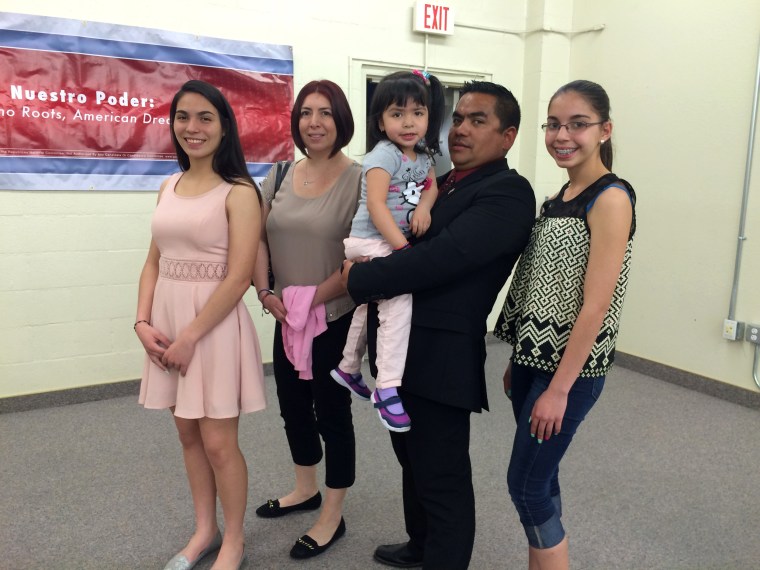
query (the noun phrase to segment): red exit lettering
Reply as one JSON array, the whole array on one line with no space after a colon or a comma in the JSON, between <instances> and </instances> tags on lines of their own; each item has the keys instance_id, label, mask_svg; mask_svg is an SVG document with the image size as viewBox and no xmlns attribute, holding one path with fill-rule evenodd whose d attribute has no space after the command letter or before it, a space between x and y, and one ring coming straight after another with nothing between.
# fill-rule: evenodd
<instances>
[{"instance_id":1,"label":"red exit lettering","mask_svg":"<svg viewBox=\"0 0 760 570\"><path fill-rule=\"evenodd\" d=\"M424 28L432 30L448 30L448 15L449 7L430 4L424 4Z\"/></svg>"}]
</instances>

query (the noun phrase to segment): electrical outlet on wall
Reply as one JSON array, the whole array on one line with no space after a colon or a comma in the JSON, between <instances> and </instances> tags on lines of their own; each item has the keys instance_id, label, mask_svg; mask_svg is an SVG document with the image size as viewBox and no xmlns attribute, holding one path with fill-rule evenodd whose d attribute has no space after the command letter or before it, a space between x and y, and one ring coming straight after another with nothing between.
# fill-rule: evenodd
<instances>
[{"instance_id":1,"label":"electrical outlet on wall","mask_svg":"<svg viewBox=\"0 0 760 570\"><path fill-rule=\"evenodd\" d=\"M745 339L749 342L760 345L760 325L754 324L748 324L746 327L746 334Z\"/></svg>"},{"instance_id":2,"label":"electrical outlet on wall","mask_svg":"<svg viewBox=\"0 0 760 570\"><path fill-rule=\"evenodd\" d=\"M734 320L730 319L725 319L724 322L723 332L722 335L724 339L735 341L743 338L744 323L738 322Z\"/></svg>"}]
</instances>

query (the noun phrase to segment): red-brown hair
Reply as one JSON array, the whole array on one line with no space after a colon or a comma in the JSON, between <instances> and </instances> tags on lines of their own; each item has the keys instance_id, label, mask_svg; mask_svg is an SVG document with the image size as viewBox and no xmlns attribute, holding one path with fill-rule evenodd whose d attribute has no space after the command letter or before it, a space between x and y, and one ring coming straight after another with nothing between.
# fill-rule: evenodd
<instances>
[{"instance_id":1,"label":"red-brown hair","mask_svg":"<svg viewBox=\"0 0 760 570\"><path fill-rule=\"evenodd\" d=\"M296 146L304 155L308 154L299 127L301 108L306 97L313 93L318 93L327 98L330 103L337 133L335 144L331 152L330 157L336 154L351 141L354 133L354 122L350 107L343 90L334 82L327 80L315 80L306 84L298 93L291 112L291 134Z\"/></svg>"}]
</instances>

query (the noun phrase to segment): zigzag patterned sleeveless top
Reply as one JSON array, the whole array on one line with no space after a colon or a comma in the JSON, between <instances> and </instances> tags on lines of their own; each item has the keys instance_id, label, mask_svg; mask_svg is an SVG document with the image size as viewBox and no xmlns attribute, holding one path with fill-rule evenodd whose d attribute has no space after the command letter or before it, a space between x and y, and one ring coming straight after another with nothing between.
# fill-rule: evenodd
<instances>
[{"instance_id":1,"label":"zigzag patterned sleeveless top","mask_svg":"<svg viewBox=\"0 0 760 570\"><path fill-rule=\"evenodd\" d=\"M583 288L590 250L590 232L587 221L587 213L599 195L612 185L624 188L628 193L634 210L627 248L611 304L591 352L580 373L580 377L597 377L606 375L614 359L615 345L631 262L632 239L635 232L635 192L629 183L611 173L602 177L574 198L564 203L563 198L569 183L564 186L556 197L545 202L535 224L528 244L518 264L504 305L496 325L495 336L513 345L513 362L551 373L555 371L563 354L583 302Z\"/></svg>"}]
</instances>

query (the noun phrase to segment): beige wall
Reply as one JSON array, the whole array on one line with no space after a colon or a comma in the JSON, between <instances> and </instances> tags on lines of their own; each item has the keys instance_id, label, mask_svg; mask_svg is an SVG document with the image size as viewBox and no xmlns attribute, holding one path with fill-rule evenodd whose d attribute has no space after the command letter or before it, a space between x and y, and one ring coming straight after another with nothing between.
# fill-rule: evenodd
<instances>
[{"instance_id":1,"label":"beige wall","mask_svg":"<svg viewBox=\"0 0 760 570\"><path fill-rule=\"evenodd\" d=\"M140 375L143 354L131 328L134 318L137 280L149 242L149 221L156 195L140 193L0 192L0 253L4 270L0 282L0 397L132 379ZM308 3L292 0L273 3L234 0L167 2L132 1L129 10L119 10L106 3L62 3L56 0L4 0L1 10L161 29L207 36L293 45L296 90L313 78L328 77L347 89L354 109L364 109L363 69L381 66L423 67L427 55L428 66L456 78L462 73L483 76L514 86L519 93L523 56L520 37L466 29L446 40L431 38L426 47L422 37L411 32L412 3L395 0L383 3L338 0ZM472 3L463 20L476 25L502 25L520 28L524 19L522 0ZM272 317L263 317L254 295L249 293L246 298L259 331L265 359L271 359ZM491 49L496 49L511 64L494 69ZM358 140L350 148L357 159L363 146Z\"/></svg>"},{"instance_id":2,"label":"beige wall","mask_svg":"<svg viewBox=\"0 0 760 570\"><path fill-rule=\"evenodd\" d=\"M523 103L524 118L518 144L510 154L511 163L534 182L538 199L557 191L563 173L548 159L539 129L549 97L561 83L584 76L606 86L612 99L618 172L637 187L639 228L634 268L619 347L623 351L747 388L752 387L750 345L724 341L720 334L730 295L760 21L760 4L733 0L720 3L647 1L627 3L604 0L452 0L458 24L454 37L425 39L410 32L413 1L357 2L338 0L307 3L291 0L276 3L229 0L157 3L135 0L128 10L116 10L106 3L68 4L46 0L5 0L2 10L171 30L208 36L293 45L296 89L312 78L329 77L345 87L363 132L364 76L393 67L427 67L452 82L482 76L509 86ZM142 354L132 329L137 280L149 239L149 220L155 199L154 193L0 192L0 259L4 268L0 282L0 397L132 379L140 375ZM760 227L759 182L753 183L737 318L760 323L757 283L760 279L760 252L751 231ZM246 297L261 337L265 360L271 353L272 319L261 315L254 294ZM605 30L574 35L559 32L592 28L602 23ZM359 160L362 145L358 138L348 149ZM513 32L543 28L555 30L521 34Z\"/></svg>"},{"instance_id":3,"label":"beige wall","mask_svg":"<svg viewBox=\"0 0 760 570\"><path fill-rule=\"evenodd\" d=\"M743 0L720 2L664 2L651 0L626 3L601 0L575 0L575 27L605 23L603 34L578 36L570 52L570 76L597 78L609 89L615 123L616 171L631 180L638 192L638 229L633 269L618 348L625 352L756 391L752 376L752 344L722 340L723 319L727 316L731 296L760 32L760 3ZM756 143L751 188L736 313L738 319L760 324L760 142Z\"/></svg>"}]
</instances>

